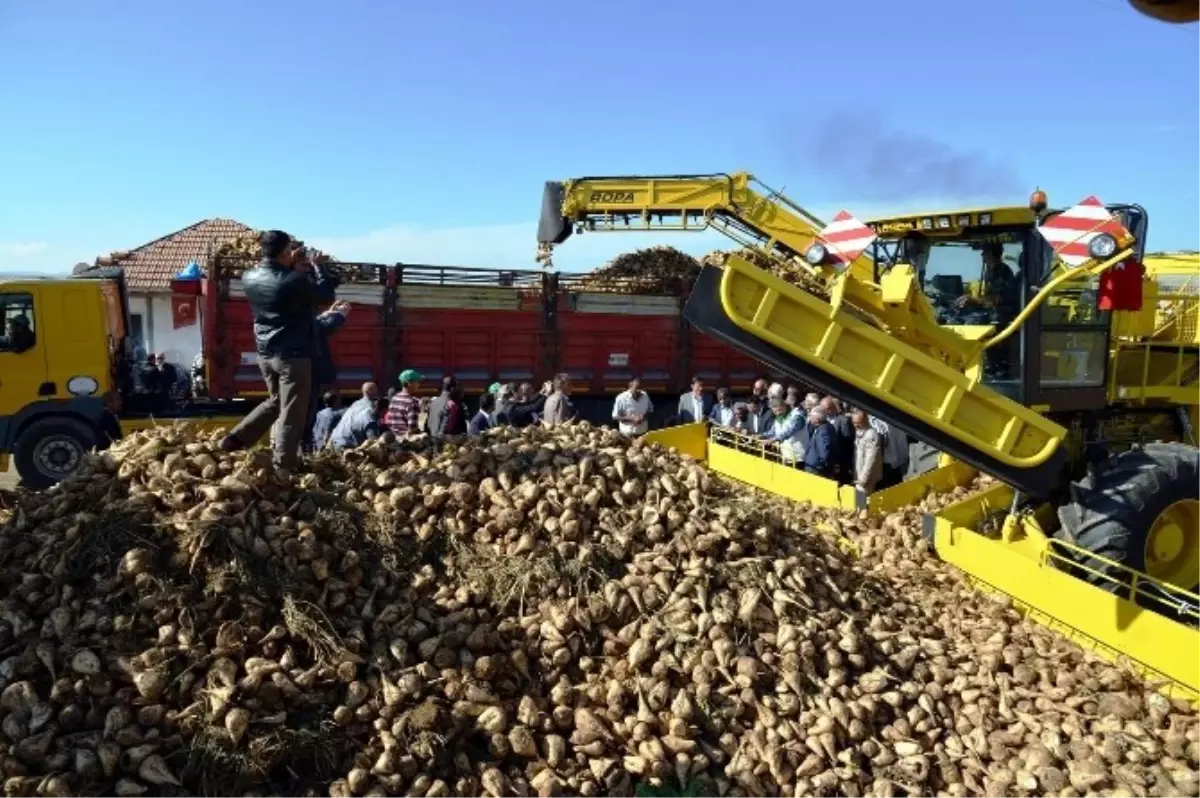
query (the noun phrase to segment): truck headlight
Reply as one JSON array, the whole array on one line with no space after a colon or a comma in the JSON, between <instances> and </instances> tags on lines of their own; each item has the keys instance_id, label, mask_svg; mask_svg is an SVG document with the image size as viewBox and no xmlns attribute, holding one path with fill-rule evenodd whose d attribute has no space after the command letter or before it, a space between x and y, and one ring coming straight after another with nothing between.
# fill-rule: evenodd
<instances>
[{"instance_id":1,"label":"truck headlight","mask_svg":"<svg viewBox=\"0 0 1200 798\"><path fill-rule=\"evenodd\" d=\"M89 376L76 375L69 378L67 382L67 389L70 394L80 397L91 396L97 393L99 388L99 384L97 380Z\"/></svg>"},{"instance_id":2,"label":"truck headlight","mask_svg":"<svg viewBox=\"0 0 1200 798\"><path fill-rule=\"evenodd\" d=\"M1094 259L1103 259L1111 257L1117 251L1117 243L1114 237L1107 233L1100 233L1091 239L1088 245L1089 253Z\"/></svg>"},{"instance_id":3,"label":"truck headlight","mask_svg":"<svg viewBox=\"0 0 1200 798\"><path fill-rule=\"evenodd\" d=\"M828 251L824 244L815 242L808 247L804 254L805 261L811 265L815 266L824 262L828 256Z\"/></svg>"}]
</instances>

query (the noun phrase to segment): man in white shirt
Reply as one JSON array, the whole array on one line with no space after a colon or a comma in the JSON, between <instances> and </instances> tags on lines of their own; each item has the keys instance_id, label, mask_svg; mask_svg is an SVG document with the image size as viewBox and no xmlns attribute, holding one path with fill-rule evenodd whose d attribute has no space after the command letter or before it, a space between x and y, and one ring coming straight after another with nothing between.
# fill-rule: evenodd
<instances>
[{"instance_id":1,"label":"man in white shirt","mask_svg":"<svg viewBox=\"0 0 1200 798\"><path fill-rule=\"evenodd\" d=\"M628 389L617 396L615 402L612 416L618 423L618 430L623 434L631 437L643 434L648 430L648 417L653 411L653 406L648 394L642 391L639 378L635 378L630 381Z\"/></svg>"}]
</instances>

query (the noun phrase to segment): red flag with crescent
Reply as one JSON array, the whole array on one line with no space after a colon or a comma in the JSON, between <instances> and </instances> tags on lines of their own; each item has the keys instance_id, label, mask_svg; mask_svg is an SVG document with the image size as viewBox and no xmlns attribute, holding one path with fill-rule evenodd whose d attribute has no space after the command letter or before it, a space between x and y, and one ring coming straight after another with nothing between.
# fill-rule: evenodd
<instances>
[{"instance_id":1,"label":"red flag with crescent","mask_svg":"<svg viewBox=\"0 0 1200 798\"><path fill-rule=\"evenodd\" d=\"M172 311L173 325L175 329L190 326L197 323L197 304L200 297L183 295L172 295Z\"/></svg>"}]
</instances>

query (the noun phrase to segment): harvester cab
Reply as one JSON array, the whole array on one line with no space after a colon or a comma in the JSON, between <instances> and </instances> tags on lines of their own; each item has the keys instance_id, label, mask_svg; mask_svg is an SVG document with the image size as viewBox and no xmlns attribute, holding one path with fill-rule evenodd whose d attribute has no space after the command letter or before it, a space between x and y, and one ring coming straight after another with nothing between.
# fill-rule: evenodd
<instances>
[{"instance_id":1,"label":"harvester cab","mask_svg":"<svg viewBox=\"0 0 1200 798\"><path fill-rule=\"evenodd\" d=\"M702 267L682 313L692 326L765 364L770 371L839 397L948 456L950 464L866 500L836 483L798 471L757 445L699 425L656 433L655 438L704 459L712 469L789 498L880 513L920 500L928 490L964 484L982 471L1000 482L927 518L926 532L938 554L987 588L1008 594L1036 618L1088 641L1093 649L1127 655L1194 696L1200 688L1199 598L1200 456L1195 446L1200 365L1196 294L1168 288L1150 262L1141 272L1147 217L1138 205L1106 206L1092 196L1065 210L1050 211L1043 193L1027 206L957 210L860 221L845 211L826 224L749 174L594 177L546 184L538 240L539 261L550 264L553 248L580 232L719 230L745 249ZM1123 281L1140 301L1103 303L1100 294ZM1140 307L1143 288L1156 307Z\"/></svg>"},{"instance_id":2,"label":"harvester cab","mask_svg":"<svg viewBox=\"0 0 1200 798\"><path fill-rule=\"evenodd\" d=\"M1045 210L1046 193L1038 190L1027 207L996 207L893 216L866 221L875 235L869 251L875 266L875 283L884 284L893 269L911 269L916 284L932 304L938 322L969 341L979 342L978 361L967 364L967 372L990 388L1022 404L1045 412L1095 410L1106 407L1111 343L1112 312L1098 310L1099 275L1084 269L1058 283L1047 295L1040 296L1043 288L1070 266L1055 250L1055 243L1078 245L1057 235L1065 222L1076 235L1088 235L1088 227L1077 224L1078 216L1099 205L1080 205L1065 212ZM1091 226L1106 225L1118 235L1109 241L1107 232L1097 246L1113 247L1106 257L1115 256L1118 243L1126 246L1132 259L1142 259L1147 212L1137 204L1102 208ZM1040 306L1000 339L1029 303L1040 298ZM1076 267L1088 262L1067 254Z\"/></svg>"}]
</instances>

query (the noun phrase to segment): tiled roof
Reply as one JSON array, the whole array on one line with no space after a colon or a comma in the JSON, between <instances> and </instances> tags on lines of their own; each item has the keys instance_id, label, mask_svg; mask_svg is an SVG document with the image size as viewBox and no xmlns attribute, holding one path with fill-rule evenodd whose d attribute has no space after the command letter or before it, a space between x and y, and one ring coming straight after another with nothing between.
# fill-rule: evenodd
<instances>
[{"instance_id":1,"label":"tiled roof","mask_svg":"<svg viewBox=\"0 0 1200 798\"><path fill-rule=\"evenodd\" d=\"M112 257L114 264L123 267L129 289L135 291L156 292L169 290L172 278L191 262L195 261L205 268L210 255L221 245L253 229L248 226L230 219L210 219L199 222L127 252L115 253Z\"/></svg>"}]
</instances>

